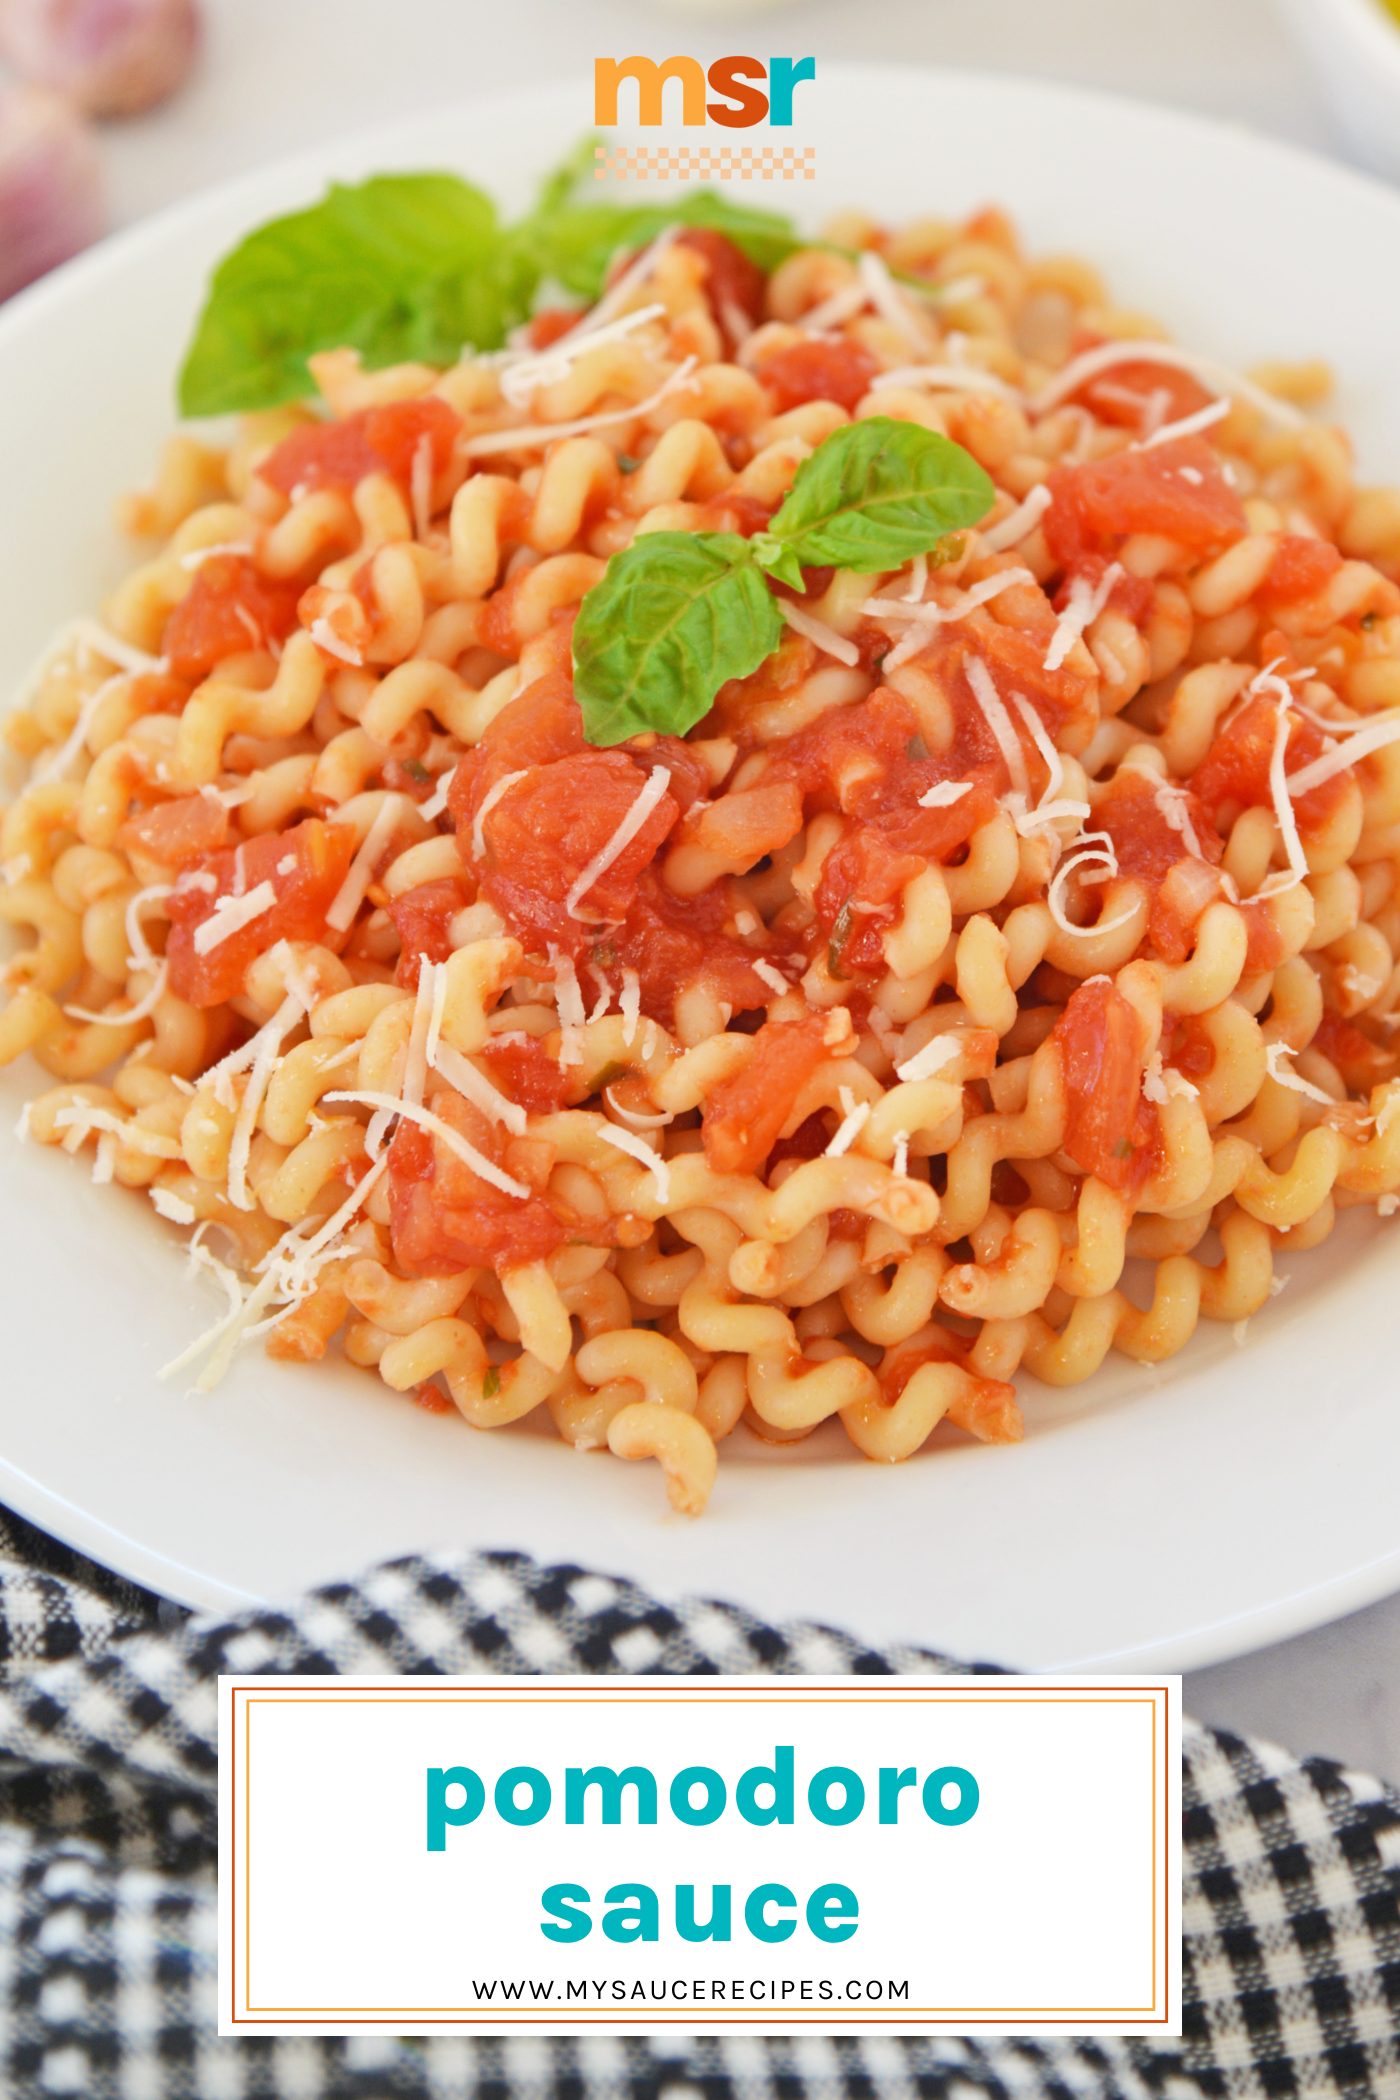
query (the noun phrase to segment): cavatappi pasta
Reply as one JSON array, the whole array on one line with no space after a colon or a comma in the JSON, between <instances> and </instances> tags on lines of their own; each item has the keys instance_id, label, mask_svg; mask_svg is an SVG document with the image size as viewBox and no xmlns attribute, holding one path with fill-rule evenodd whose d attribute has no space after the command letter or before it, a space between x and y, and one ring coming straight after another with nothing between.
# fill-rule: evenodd
<instances>
[{"instance_id":1,"label":"cavatappi pasta","mask_svg":"<svg viewBox=\"0 0 1400 2100\"><path fill-rule=\"evenodd\" d=\"M907 1459L943 1424L990 1443L1021 1435L1015 1374L1068 1385L1118 1351L1150 1363L1181 1349L1201 1319L1246 1322L1276 1290L1275 1253L1320 1242L1345 1205L1394 1212L1400 1187L1400 494L1357 485L1344 433L1311 415L1327 375L1291 366L1240 378L1166 345L1077 259L1030 259L1000 213L888 233L856 218L833 230L861 259L812 248L763 277L713 233L660 240L591 317L544 315L516 353L366 374L349 352L313 360L323 409L250 416L225 452L179 437L126 522L153 547L104 610L59 637L8 725L30 780L4 818L2 918L28 940L8 966L0 1061L30 1054L49 1077L24 1116L29 1140L80 1154L180 1228L229 1308L170 1373L207 1387L252 1336L283 1359L342 1351L389 1386L491 1429L545 1409L566 1442L659 1462L675 1505L698 1512L736 1426L787 1443L834 1417L866 1456ZM783 596L784 642L689 735L590 749L570 687L570 620L611 554L653 530L761 530L813 446L849 419L879 414L945 431L991 473L996 508L946 554L882 576L823 571Z\"/></svg>"}]
</instances>

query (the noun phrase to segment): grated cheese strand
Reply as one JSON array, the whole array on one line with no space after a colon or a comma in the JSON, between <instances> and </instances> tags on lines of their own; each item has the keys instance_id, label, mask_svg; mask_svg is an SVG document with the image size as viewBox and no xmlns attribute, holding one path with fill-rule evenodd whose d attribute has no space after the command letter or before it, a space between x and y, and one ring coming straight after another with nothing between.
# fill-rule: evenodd
<instances>
[{"instance_id":1,"label":"grated cheese strand","mask_svg":"<svg viewBox=\"0 0 1400 2100\"><path fill-rule=\"evenodd\" d=\"M1307 1081L1287 1067L1284 1061L1295 1057L1299 1054L1293 1047L1282 1041L1277 1041L1268 1045L1266 1051L1266 1067L1269 1077L1280 1085L1330 1109L1338 1108L1339 1102L1321 1088Z\"/></svg>"},{"instance_id":2,"label":"grated cheese strand","mask_svg":"<svg viewBox=\"0 0 1400 2100\"><path fill-rule=\"evenodd\" d=\"M1231 413L1231 404L1228 399L1218 399L1196 411L1171 422L1161 424L1142 440L1137 449L1151 449L1183 437L1200 433L1226 418Z\"/></svg>"},{"instance_id":3,"label":"grated cheese strand","mask_svg":"<svg viewBox=\"0 0 1400 2100\"><path fill-rule=\"evenodd\" d=\"M600 428L632 422L648 414L673 392L696 384L691 376L699 360L691 354L647 397L622 409L602 412L553 425L524 425L515 428L481 433L466 440L460 449L467 458L475 458L551 444L557 440L587 433Z\"/></svg>"},{"instance_id":4,"label":"grated cheese strand","mask_svg":"<svg viewBox=\"0 0 1400 2100\"><path fill-rule=\"evenodd\" d=\"M246 1177L252 1138L258 1115L286 1034L308 1011L299 995L289 991L267 1024L259 1032L258 1043L230 1139L227 1172L227 1194L232 1206L246 1212L256 1208L256 1201L248 1189Z\"/></svg>"},{"instance_id":5,"label":"grated cheese strand","mask_svg":"<svg viewBox=\"0 0 1400 2100\"><path fill-rule=\"evenodd\" d=\"M122 1027L150 1018L167 988L169 971L166 961L161 959L156 967L153 982L145 994L131 1006L117 1013L95 1011L76 1005L65 1005L63 1011L68 1017L90 1024Z\"/></svg>"},{"instance_id":6,"label":"grated cheese strand","mask_svg":"<svg viewBox=\"0 0 1400 2100\"><path fill-rule=\"evenodd\" d=\"M857 646L827 623L785 599L777 600L779 611L785 623L797 633L814 643L823 653L848 666L856 666L860 660L860 652Z\"/></svg>"},{"instance_id":7,"label":"grated cheese strand","mask_svg":"<svg viewBox=\"0 0 1400 2100\"><path fill-rule=\"evenodd\" d=\"M598 325L576 324L547 349L506 366L499 377L500 392L512 407L526 409L535 391L564 379L580 357L600 347L622 339L667 313L664 303L656 301Z\"/></svg>"},{"instance_id":8,"label":"grated cheese strand","mask_svg":"<svg viewBox=\"0 0 1400 2100\"><path fill-rule=\"evenodd\" d=\"M656 1181L658 1203L665 1205L670 1199L670 1165L648 1145L642 1137L627 1130L619 1130L605 1125L597 1132L603 1141L629 1156L652 1172Z\"/></svg>"},{"instance_id":9,"label":"grated cheese strand","mask_svg":"<svg viewBox=\"0 0 1400 2100\"><path fill-rule=\"evenodd\" d=\"M980 657L968 655L964 666L968 683L998 746L1009 773L1013 790L1028 800L1029 783L1024 754L1019 738L986 664Z\"/></svg>"},{"instance_id":10,"label":"grated cheese strand","mask_svg":"<svg viewBox=\"0 0 1400 2100\"><path fill-rule=\"evenodd\" d=\"M1278 703L1269 770L1270 792L1275 815L1290 871L1295 880L1290 887L1304 880L1311 871L1302 845L1286 772L1286 757L1289 727L1290 704L1287 698Z\"/></svg>"},{"instance_id":11,"label":"grated cheese strand","mask_svg":"<svg viewBox=\"0 0 1400 2100\"><path fill-rule=\"evenodd\" d=\"M918 806L925 808L934 808L951 806L973 790L973 783L964 781L943 781L934 784L918 798Z\"/></svg>"},{"instance_id":12,"label":"grated cheese strand","mask_svg":"<svg viewBox=\"0 0 1400 2100\"><path fill-rule=\"evenodd\" d=\"M849 1109L825 1148L825 1156L836 1158L845 1155L870 1118L872 1110L870 1102L855 1102Z\"/></svg>"},{"instance_id":13,"label":"grated cheese strand","mask_svg":"<svg viewBox=\"0 0 1400 2100\"><path fill-rule=\"evenodd\" d=\"M659 765L653 767L631 806L606 843L588 862L569 889L565 899L565 909L569 916L579 919L578 905L638 834L667 791L670 781L670 768Z\"/></svg>"},{"instance_id":14,"label":"grated cheese strand","mask_svg":"<svg viewBox=\"0 0 1400 2100\"><path fill-rule=\"evenodd\" d=\"M994 374L975 366L929 363L896 367L878 374L872 381L871 392L893 388L926 387L930 389L992 395L1011 402L1018 402L1021 398L1017 389Z\"/></svg>"},{"instance_id":15,"label":"grated cheese strand","mask_svg":"<svg viewBox=\"0 0 1400 2100\"><path fill-rule=\"evenodd\" d=\"M1067 604L1060 616L1044 660L1044 668L1050 672L1059 669L1075 644L1103 611L1117 583L1124 574L1121 564L1115 562L1106 569L1096 586L1083 576L1073 578Z\"/></svg>"},{"instance_id":16,"label":"grated cheese strand","mask_svg":"<svg viewBox=\"0 0 1400 2100\"><path fill-rule=\"evenodd\" d=\"M348 1103L388 1111L423 1128L439 1139L473 1172L503 1193L521 1199L529 1198L531 1191L528 1186L513 1178L473 1146L433 1111L419 1104L406 1103L396 1096L378 1092L349 1090L327 1094L323 1099L329 1103Z\"/></svg>"},{"instance_id":17,"label":"grated cheese strand","mask_svg":"<svg viewBox=\"0 0 1400 2100\"><path fill-rule=\"evenodd\" d=\"M243 895L227 894L219 899L210 913L194 930L193 945L197 955L205 955L269 911L277 903L277 892L271 880L264 880Z\"/></svg>"},{"instance_id":18,"label":"grated cheese strand","mask_svg":"<svg viewBox=\"0 0 1400 2100\"><path fill-rule=\"evenodd\" d=\"M403 813L404 797L396 793L386 794L355 855L340 886L325 913L326 925L337 931L347 931L356 916L373 876L375 867Z\"/></svg>"},{"instance_id":19,"label":"grated cheese strand","mask_svg":"<svg viewBox=\"0 0 1400 2100\"><path fill-rule=\"evenodd\" d=\"M983 530L982 537L987 548L994 552L1004 552L1017 545L1030 535L1051 505L1053 499L1049 488L1042 482L1032 488L1024 499L998 523Z\"/></svg>"},{"instance_id":20,"label":"grated cheese strand","mask_svg":"<svg viewBox=\"0 0 1400 2100\"><path fill-rule=\"evenodd\" d=\"M509 772L496 781L484 796L473 820L471 839L473 855L479 860L485 858L486 848L484 833L484 823L486 818L514 784L526 778L530 768Z\"/></svg>"},{"instance_id":21,"label":"grated cheese strand","mask_svg":"<svg viewBox=\"0 0 1400 2100\"><path fill-rule=\"evenodd\" d=\"M1294 774L1288 776L1287 786L1291 796L1305 794L1362 759L1400 739L1400 708L1390 711L1383 717L1358 729Z\"/></svg>"},{"instance_id":22,"label":"grated cheese strand","mask_svg":"<svg viewBox=\"0 0 1400 2100\"><path fill-rule=\"evenodd\" d=\"M1028 403L1034 414L1043 415L1076 393L1084 384L1120 363L1151 363L1187 372L1218 395L1238 396L1281 424L1291 427L1306 427L1306 420L1298 410L1211 357L1174 345L1147 339L1120 339L1088 350L1065 365Z\"/></svg>"},{"instance_id":23,"label":"grated cheese strand","mask_svg":"<svg viewBox=\"0 0 1400 2100\"><path fill-rule=\"evenodd\" d=\"M897 1078L906 1083L917 1083L934 1077L959 1056L960 1045L956 1037L950 1034L935 1034L921 1049L895 1068Z\"/></svg>"}]
</instances>

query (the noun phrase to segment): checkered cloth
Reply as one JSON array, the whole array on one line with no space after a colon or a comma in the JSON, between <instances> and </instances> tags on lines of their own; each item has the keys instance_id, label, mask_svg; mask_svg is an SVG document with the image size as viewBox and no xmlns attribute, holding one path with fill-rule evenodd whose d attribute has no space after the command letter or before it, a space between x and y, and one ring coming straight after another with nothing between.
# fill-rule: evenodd
<instances>
[{"instance_id":1,"label":"checkered cloth","mask_svg":"<svg viewBox=\"0 0 1400 2100\"><path fill-rule=\"evenodd\" d=\"M199 1619L125 1584L0 1511L0 2091L9 2096L72 2095L91 2100L737 2100L1242 2100L1251 2095L1400 2100L1400 1797L1337 1766L1189 1726L1185 1745L1184 1884L1186 2036L1182 2043L796 2038L553 2041L220 2039L215 2034L216 1679L219 1672L892 1673L948 1669L947 1660L908 1648L873 1650L849 1635L809 1626L772 1627L729 1605L658 1602L627 1583L509 1555L447 1554L401 1561L272 1611Z\"/></svg>"}]
</instances>

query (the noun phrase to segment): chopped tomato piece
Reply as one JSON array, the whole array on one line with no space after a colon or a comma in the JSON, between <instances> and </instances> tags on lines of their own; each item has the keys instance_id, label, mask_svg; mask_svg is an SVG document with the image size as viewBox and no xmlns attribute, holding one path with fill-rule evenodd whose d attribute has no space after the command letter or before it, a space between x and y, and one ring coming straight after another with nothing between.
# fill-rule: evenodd
<instances>
[{"instance_id":1,"label":"chopped tomato piece","mask_svg":"<svg viewBox=\"0 0 1400 2100\"><path fill-rule=\"evenodd\" d=\"M326 936L325 915L346 874L355 850L354 832L347 826L309 819L281 833L259 835L235 849L207 856L199 871L215 878L213 890L192 883L175 889L166 906L173 927L166 947L172 990L195 1007L208 1008L238 996L250 963L280 940L319 940ZM276 897L270 908L201 954L195 947L195 934L225 896L255 890L263 881L271 883Z\"/></svg>"},{"instance_id":2,"label":"chopped tomato piece","mask_svg":"<svg viewBox=\"0 0 1400 2100\"><path fill-rule=\"evenodd\" d=\"M482 1052L496 1086L533 1114L553 1113L562 1106L569 1084L569 1076L536 1038L529 1036L516 1036L513 1031L509 1039L490 1037Z\"/></svg>"},{"instance_id":3,"label":"chopped tomato piece","mask_svg":"<svg viewBox=\"0 0 1400 2100\"><path fill-rule=\"evenodd\" d=\"M582 317L583 308L550 307L542 309L534 315L528 326L527 335L530 347L538 351L549 348L572 329Z\"/></svg>"},{"instance_id":4,"label":"chopped tomato piece","mask_svg":"<svg viewBox=\"0 0 1400 2100\"><path fill-rule=\"evenodd\" d=\"M677 236L676 245L699 255L705 264L706 295L728 350L732 350L762 314L767 285L764 273L729 238L710 228L694 227L685 229Z\"/></svg>"},{"instance_id":5,"label":"chopped tomato piece","mask_svg":"<svg viewBox=\"0 0 1400 2100\"><path fill-rule=\"evenodd\" d=\"M829 342L810 337L771 351L754 365L755 375L773 395L779 413L813 401L832 401L852 413L868 390L878 367L877 359L860 344L844 339Z\"/></svg>"},{"instance_id":6,"label":"chopped tomato piece","mask_svg":"<svg viewBox=\"0 0 1400 2100\"><path fill-rule=\"evenodd\" d=\"M829 1054L825 1038L827 1019L820 1013L795 1021L769 1021L754 1036L755 1054L745 1067L713 1089L703 1109L703 1145L709 1165L719 1174L756 1173L770 1154L803 1086Z\"/></svg>"},{"instance_id":7,"label":"chopped tomato piece","mask_svg":"<svg viewBox=\"0 0 1400 2100\"><path fill-rule=\"evenodd\" d=\"M1192 777L1191 788L1214 821L1220 821L1222 811L1272 806L1270 769L1278 722L1278 702L1265 693L1255 695L1215 738L1205 758ZM1294 710L1289 712L1285 753L1285 772L1294 773L1318 757L1326 747L1324 735L1311 719ZM1343 790L1344 773L1293 799L1294 810L1302 830L1322 822Z\"/></svg>"},{"instance_id":8,"label":"chopped tomato piece","mask_svg":"<svg viewBox=\"0 0 1400 2100\"><path fill-rule=\"evenodd\" d=\"M1355 1022L1344 1019L1330 1010L1325 1010L1311 1045L1336 1066L1352 1092L1365 1094L1372 1087L1395 1076L1396 1058L1394 1050L1375 1041Z\"/></svg>"},{"instance_id":9,"label":"chopped tomato piece","mask_svg":"<svg viewBox=\"0 0 1400 2100\"><path fill-rule=\"evenodd\" d=\"M1143 1062L1141 1025L1131 1005L1112 984L1088 982L1074 991L1049 1038L1058 1048L1064 1077L1067 1119L1062 1147L1082 1169L1118 1191L1137 1191L1155 1167L1160 1119L1142 1094Z\"/></svg>"},{"instance_id":10,"label":"chopped tomato piece","mask_svg":"<svg viewBox=\"0 0 1400 2100\"><path fill-rule=\"evenodd\" d=\"M1204 438L1193 434L1147 449L1127 449L1104 459L1055 468L1048 480L1052 501L1043 526L1051 554L1066 569L1079 569L1087 553L1113 553L1129 536L1140 533L1162 536L1197 554L1229 544L1247 532L1247 522L1239 497L1225 477L1220 456Z\"/></svg>"},{"instance_id":11,"label":"chopped tomato piece","mask_svg":"<svg viewBox=\"0 0 1400 2100\"><path fill-rule=\"evenodd\" d=\"M450 923L469 901L467 886L461 878L450 877L415 886L389 901L387 909L403 943L395 980L410 989L416 985L423 960L435 963L445 962L452 952Z\"/></svg>"},{"instance_id":12,"label":"chopped tomato piece","mask_svg":"<svg viewBox=\"0 0 1400 2100\"><path fill-rule=\"evenodd\" d=\"M1330 542L1303 535L1288 534L1282 537L1258 594L1261 603L1270 610L1313 598L1326 588L1342 565L1342 555Z\"/></svg>"},{"instance_id":13,"label":"chopped tomato piece","mask_svg":"<svg viewBox=\"0 0 1400 2100\"><path fill-rule=\"evenodd\" d=\"M680 809L668 791L663 793L634 833L569 912L565 902L580 875L616 841L648 783L648 772L620 750L593 750L527 770L488 811L481 826L489 864L558 906L565 916L596 923L622 920L631 904L639 877L675 824Z\"/></svg>"},{"instance_id":14,"label":"chopped tomato piece","mask_svg":"<svg viewBox=\"0 0 1400 2100\"><path fill-rule=\"evenodd\" d=\"M120 830L118 842L126 851L143 854L171 868L183 868L221 849L227 842L231 822L227 808L212 795L196 794L161 803L129 819Z\"/></svg>"},{"instance_id":15,"label":"chopped tomato piece","mask_svg":"<svg viewBox=\"0 0 1400 2100\"><path fill-rule=\"evenodd\" d=\"M1143 429L1150 406L1156 405L1158 425L1176 422L1207 407L1215 398L1188 373L1144 358L1117 364L1079 389L1077 399L1102 421L1138 430Z\"/></svg>"},{"instance_id":16,"label":"chopped tomato piece","mask_svg":"<svg viewBox=\"0 0 1400 2100\"><path fill-rule=\"evenodd\" d=\"M404 1118L389 1148L389 1201L391 1236L396 1261L412 1275L442 1275L485 1266L499 1272L548 1257L566 1237L567 1225L540 1195L511 1196L471 1169L446 1143ZM433 1098L433 1111L489 1161L511 1172L505 1132L453 1091L441 1088Z\"/></svg>"},{"instance_id":17,"label":"chopped tomato piece","mask_svg":"<svg viewBox=\"0 0 1400 2100\"><path fill-rule=\"evenodd\" d=\"M350 491L370 472L387 472L407 487L419 443L429 440L434 474L447 464L462 420L446 402L433 395L418 399L384 405L338 421L309 423L292 432L257 467L259 477L286 495L326 488Z\"/></svg>"},{"instance_id":18,"label":"chopped tomato piece","mask_svg":"<svg viewBox=\"0 0 1400 2100\"><path fill-rule=\"evenodd\" d=\"M206 678L225 657L263 649L288 637L296 623L297 587L265 578L247 556L227 554L211 556L201 563L189 592L172 611L163 630L162 650L174 675L192 683Z\"/></svg>"}]
</instances>

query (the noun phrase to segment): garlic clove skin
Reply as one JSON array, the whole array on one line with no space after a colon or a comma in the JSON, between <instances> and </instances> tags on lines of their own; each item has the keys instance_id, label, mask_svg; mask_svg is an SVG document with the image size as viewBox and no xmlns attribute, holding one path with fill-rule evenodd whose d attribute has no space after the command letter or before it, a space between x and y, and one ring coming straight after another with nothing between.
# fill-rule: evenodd
<instances>
[{"instance_id":1,"label":"garlic clove skin","mask_svg":"<svg viewBox=\"0 0 1400 2100\"><path fill-rule=\"evenodd\" d=\"M88 246L104 231L98 151L89 125L60 98L41 89L23 86L0 90L0 301Z\"/></svg>"},{"instance_id":2,"label":"garlic clove skin","mask_svg":"<svg viewBox=\"0 0 1400 2100\"><path fill-rule=\"evenodd\" d=\"M135 115L164 101L180 87L192 68L199 39L199 17L193 0L0 0L0 55L24 78L65 95L89 115L103 117Z\"/></svg>"}]
</instances>

